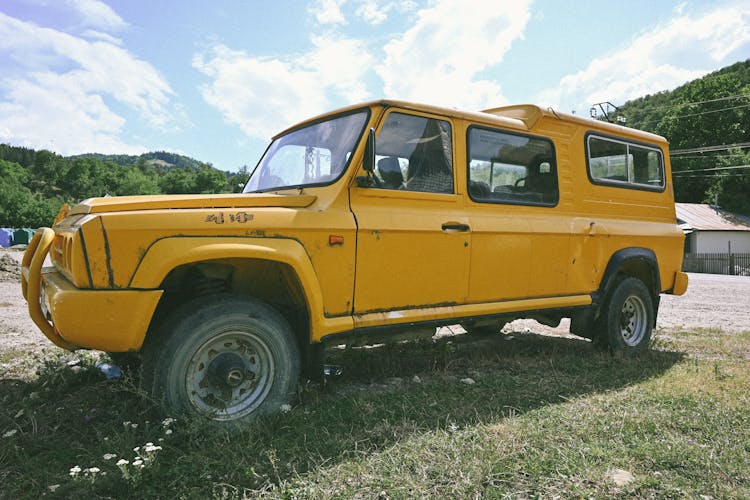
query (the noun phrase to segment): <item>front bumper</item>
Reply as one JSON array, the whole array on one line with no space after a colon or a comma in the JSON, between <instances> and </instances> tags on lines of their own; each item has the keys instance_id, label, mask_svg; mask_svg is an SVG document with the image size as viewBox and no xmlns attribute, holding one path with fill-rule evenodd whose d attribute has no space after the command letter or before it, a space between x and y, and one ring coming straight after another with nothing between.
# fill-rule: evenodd
<instances>
[{"instance_id":1,"label":"front bumper","mask_svg":"<svg viewBox=\"0 0 750 500\"><path fill-rule=\"evenodd\" d=\"M86 348L114 352L132 351L140 349L158 302L163 292L159 290L89 290L79 289L53 268L42 268L54 236L54 230L42 227L30 242L22 262L22 289L32 320L54 345L67 349Z\"/></svg>"}]
</instances>

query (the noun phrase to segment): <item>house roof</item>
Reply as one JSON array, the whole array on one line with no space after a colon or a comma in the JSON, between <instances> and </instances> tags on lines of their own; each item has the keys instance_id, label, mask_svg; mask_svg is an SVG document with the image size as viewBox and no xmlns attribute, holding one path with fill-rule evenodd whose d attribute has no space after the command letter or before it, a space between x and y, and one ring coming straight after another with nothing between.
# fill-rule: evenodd
<instances>
[{"instance_id":1,"label":"house roof","mask_svg":"<svg viewBox=\"0 0 750 500\"><path fill-rule=\"evenodd\" d=\"M678 221L682 226L687 225L696 230L713 231L750 231L750 218L734 213L706 204L675 203L676 212Z\"/></svg>"}]
</instances>

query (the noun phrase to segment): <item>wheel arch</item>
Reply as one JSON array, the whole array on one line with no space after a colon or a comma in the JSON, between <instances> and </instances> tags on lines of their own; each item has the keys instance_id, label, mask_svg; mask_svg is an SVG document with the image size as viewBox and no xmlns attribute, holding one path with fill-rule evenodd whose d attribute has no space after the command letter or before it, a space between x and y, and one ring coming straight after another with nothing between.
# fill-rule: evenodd
<instances>
[{"instance_id":1,"label":"wheel arch","mask_svg":"<svg viewBox=\"0 0 750 500\"><path fill-rule=\"evenodd\" d=\"M290 239L256 238L221 238L173 237L157 241L145 252L130 282L130 287L138 289L161 289L165 292L152 319L152 326L181 304L199 295L224 292L233 292L258 298L286 312L286 306L295 311L295 320L290 322L298 335L302 347L309 342L316 328L320 326L322 319L315 316L315 311L323 311L323 301L321 289L310 260L301 243Z\"/></svg>"},{"instance_id":2,"label":"wheel arch","mask_svg":"<svg viewBox=\"0 0 750 500\"><path fill-rule=\"evenodd\" d=\"M658 262L656 255L652 249L638 247L629 247L617 251L610 258L601 281L599 289L593 295L593 301L597 308L598 317L598 309L602 306L617 283L619 277L628 276L636 278L642 281L648 289L652 299L655 320L658 309L661 286Z\"/></svg>"}]
</instances>

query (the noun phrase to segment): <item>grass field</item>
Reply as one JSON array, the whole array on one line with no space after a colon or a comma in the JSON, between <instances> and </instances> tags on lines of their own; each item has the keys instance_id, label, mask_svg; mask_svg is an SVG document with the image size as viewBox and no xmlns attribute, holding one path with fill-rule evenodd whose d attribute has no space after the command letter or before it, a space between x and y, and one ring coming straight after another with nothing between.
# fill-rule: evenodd
<instances>
[{"instance_id":1,"label":"grass field","mask_svg":"<svg viewBox=\"0 0 750 500\"><path fill-rule=\"evenodd\" d=\"M427 342L332 352L331 361L343 367L343 375L323 386L305 386L292 410L231 431L198 421L168 420L126 378L107 381L94 365L95 354L48 354L40 360L6 350L0 357L13 370L0 380L0 498L74 497L173 498L313 497L409 498L530 497L750 497L750 332L735 334L706 330L658 332L652 351L630 360L596 352L587 341L520 333L479 341L462 336Z\"/></svg>"}]
</instances>

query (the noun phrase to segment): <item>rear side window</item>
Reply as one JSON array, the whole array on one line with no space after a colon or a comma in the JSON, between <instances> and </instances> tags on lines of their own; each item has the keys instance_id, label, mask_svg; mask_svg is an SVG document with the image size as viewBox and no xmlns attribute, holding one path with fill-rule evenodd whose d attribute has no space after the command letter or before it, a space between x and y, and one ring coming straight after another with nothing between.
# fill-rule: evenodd
<instances>
[{"instance_id":1,"label":"rear side window","mask_svg":"<svg viewBox=\"0 0 750 500\"><path fill-rule=\"evenodd\" d=\"M559 195L554 146L549 139L476 127L470 127L468 134L468 164L469 195L474 201L496 203L553 206L557 204Z\"/></svg>"},{"instance_id":2,"label":"rear side window","mask_svg":"<svg viewBox=\"0 0 750 500\"><path fill-rule=\"evenodd\" d=\"M662 191L665 185L664 166L662 152L657 148L616 139L592 135L587 135L587 154L589 175L593 183L624 187Z\"/></svg>"}]
</instances>

